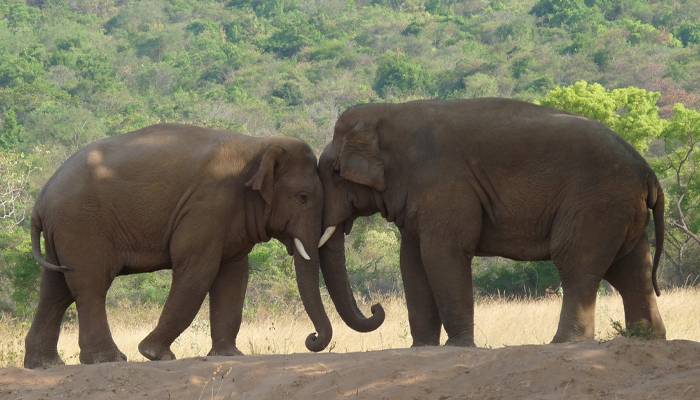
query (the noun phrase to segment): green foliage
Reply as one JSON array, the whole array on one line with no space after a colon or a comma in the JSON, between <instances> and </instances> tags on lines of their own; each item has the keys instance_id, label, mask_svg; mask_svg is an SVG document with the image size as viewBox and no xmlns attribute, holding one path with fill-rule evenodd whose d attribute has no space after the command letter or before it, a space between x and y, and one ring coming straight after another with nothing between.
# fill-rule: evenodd
<instances>
[{"instance_id":1,"label":"green foliage","mask_svg":"<svg viewBox=\"0 0 700 400\"><path fill-rule=\"evenodd\" d=\"M568 87L558 87L549 92L540 102L541 104L586 117L599 121L613 130L643 153L652 141L660 136L664 128L664 121L660 118L657 104L661 94L634 87L608 90L598 83L591 84L584 81L579 81Z\"/></svg>"},{"instance_id":2,"label":"green foliage","mask_svg":"<svg viewBox=\"0 0 700 400\"><path fill-rule=\"evenodd\" d=\"M39 271L31 255L31 242L27 231L25 227L31 201L29 176L36 169L34 161L23 154L0 151L0 210L0 311L11 311L20 316L29 315L36 300Z\"/></svg>"},{"instance_id":3,"label":"green foliage","mask_svg":"<svg viewBox=\"0 0 700 400\"><path fill-rule=\"evenodd\" d=\"M698 235L700 229L700 112L686 108L681 104L677 104L673 109L671 117L662 134L666 150L666 156L654 163L664 180L664 189L671 200L672 206L667 208L668 219L671 223L667 225L667 244L665 254L670 263L663 274L669 283L680 286L700 279L700 265L695 261L700 254Z\"/></svg>"},{"instance_id":4,"label":"green foliage","mask_svg":"<svg viewBox=\"0 0 700 400\"><path fill-rule=\"evenodd\" d=\"M268 242L256 245L249 255L249 261L251 280L246 299L247 306L254 309L263 308L269 309L274 308L283 309L285 305L295 301L299 299L293 262L284 245L274 239Z\"/></svg>"},{"instance_id":5,"label":"green foliage","mask_svg":"<svg viewBox=\"0 0 700 400\"><path fill-rule=\"evenodd\" d=\"M504 259L497 259L486 262L480 261L474 264L474 283L480 295L506 295L523 297L544 295L547 289L553 290L559 286L559 273L551 262L531 262L519 263Z\"/></svg>"},{"instance_id":6,"label":"green foliage","mask_svg":"<svg viewBox=\"0 0 700 400\"><path fill-rule=\"evenodd\" d=\"M118 278L114 282L110 290L110 299L114 305L127 302L138 304L150 303L160 305L164 304L169 293L172 275L170 270L166 270L145 274L136 274Z\"/></svg>"},{"instance_id":7,"label":"green foliage","mask_svg":"<svg viewBox=\"0 0 700 400\"><path fill-rule=\"evenodd\" d=\"M297 54L301 49L310 45L318 41L321 37L320 33L306 16L300 12L292 12L285 15L276 31L267 39L263 42L262 47L267 51L273 52L280 57L291 57Z\"/></svg>"},{"instance_id":8,"label":"green foliage","mask_svg":"<svg viewBox=\"0 0 700 400\"><path fill-rule=\"evenodd\" d=\"M429 89L431 84L431 79L430 75L422 65L412 61L405 55L400 53L384 56L379 62L373 88L380 96L385 96L391 93L401 95L424 92Z\"/></svg>"},{"instance_id":9,"label":"green foliage","mask_svg":"<svg viewBox=\"0 0 700 400\"><path fill-rule=\"evenodd\" d=\"M646 42L653 40L659 36L659 32L653 25L647 24L637 20L629 19L623 19L622 21L623 25L629 33L627 40L633 45L638 45L641 43Z\"/></svg>"},{"instance_id":10,"label":"green foliage","mask_svg":"<svg viewBox=\"0 0 700 400\"><path fill-rule=\"evenodd\" d=\"M684 46L694 45L700 43L700 22L693 22L695 23L686 22L681 25L677 28L676 35Z\"/></svg>"},{"instance_id":11,"label":"green foliage","mask_svg":"<svg viewBox=\"0 0 700 400\"><path fill-rule=\"evenodd\" d=\"M25 231L18 226L14 225L2 224L0 234L0 266L4 266L0 271L0 281L6 280L11 291L0 296L0 305L4 305L7 311L12 311L15 315L25 317L31 315L38 296L38 288L37 283L40 271L33 259L31 253L31 242ZM8 295L9 293L9 298L1 298Z\"/></svg>"},{"instance_id":12,"label":"green foliage","mask_svg":"<svg viewBox=\"0 0 700 400\"><path fill-rule=\"evenodd\" d=\"M539 0L530 11L534 15L540 18L543 24L550 27L559 27L564 26L578 28L595 22L599 22L601 15L596 8L587 6L584 0Z\"/></svg>"},{"instance_id":13,"label":"green foliage","mask_svg":"<svg viewBox=\"0 0 700 400\"><path fill-rule=\"evenodd\" d=\"M249 8L253 10L259 16L266 17L270 17L281 14L286 10L288 10L294 2L289 0L233 0L228 2L228 7Z\"/></svg>"},{"instance_id":14,"label":"green foliage","mask_svg":"<svg viewBox=\"0 0 700 400\"><path fill-rule=\"evenodd\" d=\"M3 118L2 126L0 129L0 149L8 150L19 147L22 141L22 134L23 126L18 123L14 110L10 110L4 113Z\"/></svg>"},{"instance_id":15,"label":"green foliage","mask_svg":"<svg viewBox=\"0 0 700 400\"><path fill-rule=\"evenodd\" d=\"M620 336L630 338L645 340L650 340L655 339L655 334L653 328L647 323L640 322L636 323L629 327L625 327L620 321L611 320L611 325L614 332L613 336Z\"/></svg>"},{"instance_id":16,"label":"green foliage","mask_svg":"<svg viewBox=\"0 0 700 400\"><path fill-rule=\"evenodd\" d=\"M299 85L295 82L291 81L287 81L277 88L274 89L271 94L273 96L281 99L288 105L293 106L301 104L303 101L303 93Z\"/></svg>"},{"instance_id":17,"label":"green foliage","mask_svg":"<svg viewBox=\"0 0 700 400\"><path fill-rule=\"evenodd\" d=\"M347 268L351 276L352 285L355 290L366 296L373 292L389 293L399 291L401 287L399 263L399 256L400 242L398 233L395 227L379 217L375 216L363 221L357 220L351 234L346 241L346 250Z\"/></svg>"}]
</instances>

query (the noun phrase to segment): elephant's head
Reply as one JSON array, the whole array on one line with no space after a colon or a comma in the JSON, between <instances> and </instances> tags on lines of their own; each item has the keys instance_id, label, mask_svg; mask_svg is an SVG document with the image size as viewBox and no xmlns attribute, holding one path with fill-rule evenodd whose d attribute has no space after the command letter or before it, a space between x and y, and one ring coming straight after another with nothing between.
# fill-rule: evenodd
<instances>
[{"instance_id":1,"label":"elephant's head","mask_svg":"<svg viewBox=\"0 0 700 400\"><path fill-rule=\"evenodd\" d=\"M256 204L257 211L247 213L249 221L245 222L249 236L257 238L253 241L267 241L271 236L285 244L289 253L293 255L299 291L305 308L315 327L318 335L310 334L306 341L307 348L312 351L321 351L328 345L332 337L332 328L321 300L319 282L319 257L317 245L320 239L322 224L323 193L318 174L316 157L308 145L298 140L289 138L271 138L265 140L264 146L256 156L248 175L246 184L255 200L249 204Z\"/></svg>"},{"instance_id":2,"label":"elephant's head","mask_svg":"<svg viewBox=\"0 0 700 400\"><path fill-rule=\"evenodd\" d=\"M336 123L333 141L324 149L319 162L319 171L324 190L324 231L320 244L321 266L328 290L339 314L348 326L360 332L372 331L380 326L384 319L384 310L378 303L371 307L372 316L366 319L357 307L348 279L345 261L344 235L350 232L354 219L358 216L370 215L379 211L384 214L381 193L385 190L384 165L380 152L378 130L380 119L372 113L367 111L366 107L355 107L345 112Z\"/></svg>"}]
</instances>

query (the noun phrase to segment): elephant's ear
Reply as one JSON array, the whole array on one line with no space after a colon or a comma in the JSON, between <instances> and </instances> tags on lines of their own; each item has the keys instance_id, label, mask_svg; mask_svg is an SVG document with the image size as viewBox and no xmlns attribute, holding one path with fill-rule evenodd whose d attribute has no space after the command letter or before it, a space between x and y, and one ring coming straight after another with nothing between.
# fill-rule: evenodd
<instances>
[{"instance_id":1,"label":"elephant's ear","mask_svg":"<svg viewBox=\"0 0 700 400\"><path fill-rule=\"evenodd\" d=\"M272 204L274 181L275 168L285 150L280 147L273 145L264 150L257 170L252 177L246 184L247 187L251 187L253 190L258 191L261 196L268 205Z\"/></svg>"},{"instance_id":2,"label":"elephant's ear","mask_svg":"<svg viewBox=\"0 0 700 400\"><path fill-rule=\"evenodd\" d=\"M378 124L367 124L361 121L357 124L348 132L344 136L338 159L339 174L343 178L353 182L371 187L379 191L385 190L384 167L380 153L378 133Z\"/></svg>"}]
</instances>

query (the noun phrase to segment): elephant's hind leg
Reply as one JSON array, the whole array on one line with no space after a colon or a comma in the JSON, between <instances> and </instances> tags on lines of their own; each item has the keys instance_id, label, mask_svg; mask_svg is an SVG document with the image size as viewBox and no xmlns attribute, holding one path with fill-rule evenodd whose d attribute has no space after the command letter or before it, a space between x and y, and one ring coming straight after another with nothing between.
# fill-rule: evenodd
<instances>
[{"instance_id":1,"label":"elephant's hind leg","mask_svg":"<svg viewBox=\"0 0 700 400\"><path fill-rule=\"evenodd\" d=\"M115 271L118 267L109 265L104 262L96 262L90 265L67 264L76 267L75 272L69 272L66 278L68 284L75 298L79 321L79 333L80 361L84 364L92 364L96 363L126 361L126 356L119 350L112 337L106 314L106 295L114 277L109 271Z\"/></svg>"},{"instance_id":2,"label":"elephant's hind leg","mask_svg":"<svg viewBox=\"0 0 700 400\"><path fill-rule=\"evenodd\" d=\"M73 301L73 297L66 283L63 273L54 271L42 270L41 277L40 298L36 314L25 340L25 351L24 364L25 368L39 368L54 365L64 364L57 352L57 345L62 319L66 309Z\"/></svg>"},{"instance_id":3,"label":"elephant's hind leg","mask_svg":"<svg viewBox=\"0 0 700 400\"><path fill-rule=\"evenodd\" d=\"M621 294L623 301L625 313L625 321L628 329L636 327L650 328L653 335L657 338L665 338L666 331L657 306L655 293L652 284L652 262L650 250L646 235L643 235L639 240L631 252L615 262L605 275L605 279L613 285Z\"/></svg>"},{"instance_id":4,"label":"elephant's hind leg","mask_svg":"<svg viewBox=\"0 0 700 400\"><path fill-rule=\"evenodd\" d=\"M244 259L222 263L216 278L209 292L212 348L208 355L213 356L228 356L243 355L236 347L236 340L242 320L242 314L248 279L248 260L246 256Z\"/></svg>"},{"instance_id":5,"label":"elephant's hind leg","mask_svg":"<svg viewBox=\"0 0 700 400\"><path fill-rule=\"evenodd\" d=\"M617 224L594 211L583 215L579 214L578 220L567 223L561 223L554 231L552 258L559 272L563 290L562 307L557 331L552 342L557 343L593 339L595 330L595 308L598 286L621 246L625 236L625 224Z\"/></svg>"}]
</instances>

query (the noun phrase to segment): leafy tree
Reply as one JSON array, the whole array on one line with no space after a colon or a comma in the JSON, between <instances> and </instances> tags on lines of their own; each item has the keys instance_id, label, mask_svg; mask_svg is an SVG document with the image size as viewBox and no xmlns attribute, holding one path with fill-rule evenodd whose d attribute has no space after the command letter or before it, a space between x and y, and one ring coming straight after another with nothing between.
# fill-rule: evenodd
<instances>
[{"instance_id":1,"label":"leafy tree","mask_svg":"<svg viewBox=\"0 0 700 400\"><path fill-rule=\"evenodd\" d=\"M700 22L688 22L681 25L677 28L676 34L684 46L687 46L700 43Z\"/></svg>"},{"instance_id":2,"label":"leafy tree","mask_svg":"<svg viewBox=\"0 0 700 400\"><path fill-rule=\"evenodd\" d=\"M599 22L601 15L597 9L587 6L584 0L539 0L533 7L530 12L531 14L541 18L542 23L546 26L553 27L559 27L566 26L576 28Z\"/></svg>"},{"instance_id":3,"label":"leafy tree","mask_svg":"<svg viewBox=\"0 0 700 400\"><path fill-rule=\"evenodd\" d=\"M303 101L303 94L301 89L299 85L292 81L285 82L279 87L273 90L271 94L274 98L275 97L282 99L288 105L293 106L301 104Z\"/></svg>"},{"instance_id":4,"label":"leafy tree","mask_svg":"<svg viewBox=\"0 0 700 400\"><path fill-rule=\"evenodd\" d=\"M300 12L288 13L282 20L281 25L275 33L263 42L263 48L267 51L273 52L280 57L290 57L296 55L301 49L310 45L318 41L321 37L320 33L312 23Z\"/></svg>"},{"instance_id":5,"label":"leafy tree","mask_svg":"<svg viewBox=\"0 0 700 400\"><path fill-rule=\"evenodd\" d=\"M23 126L18 123L14 110L10 110L5 112L3 118L2 127L0 130L0 149L9 150L17 148L22 141Z\"/></svg>"},{"instance_id":6,"label":"leafy tree","mask_svg":"<svg viewBox=\"0 0 700 400\"><path fill-rule=\"evenodd\" d=\"M489 97L498 95L498 83L497 79L487 74L481 73L477 73L464 78L464 97Z\"/></svg>"},{"instance_id":7,"label":"leafy tree","mask_svg":"<svg viewBox=\"0 0 700 400\"><path fill-rule=\"evenodd\" d=\"M647 42L654 39L659 36L659 32L654 26L650 25L637 20L627 19L623 19L622 22L625 27L628 31L629 35L627 39L632 45L639 45L640 43Z\"/></svg>"},{"instance_id":8,"label":"leafy tree","mask_svg":"<svg viewBox=\"0 0 700 400\"><path fill-rule=\"evenodd\" d=\"M700 249L700 170L700 112L689 109L678 103L673 109L673 113L661 136L666 146L667 155L657 162L657 169L662 171L665 181L665 189L669 198L668 209L671 232L666 236L670 245L665 253L673 268L670 277L673 284L680 285L686 284L689 279L700 279L700 269L695 262L690 261L689 256L696 255Z\"/></svg>"},{"instance_id":9,"label":"leafy tree","mask_svg":"<svg viewBox=\"0 0 700 400\"><path fill-rule=\"evenodd\" d=\"M644 153L652 141L660 136L664 128L664 121L660 118L657 103L661 94L634 87L608 90L599 84L580 81L569 87L558 87L549 92L539 103L596 120L606 125L636 147L640 151Z\"/></svg>"},{"instance_id":10,"label":"leafy tree","mask_svg":"<svg viewBox=\"0 0 700 400\"><path fill-rule=\"evenodd\" d=\"M0 298L0 304L4 303L4 307L9 308L18 315L26 315L31 311L31 307L36 299L37 287L36 283L39 272L35 265L31 255L31 245L29 237L24 229L31 201L30 190L30 176L35 168L33 161L21 153L5 152L0 150L0 199L0 266L4 266L0 271L0 283L7 280L10 284L9 298Z\"/></svg>"},{"instance_id":11,"label":"leafy tree","mask_svg":"<svg viewBox=\"0 0 700 400\"><path fill-rule=\"evenodd\" d=\"M295 1L285 0L232 0L228 2L228 7L240 8L247 7L252 9L258 16L271 17L281 14L293 7Z\"/></svg>"},{"instance_id":12,"label":"leafy tree","mask_svg":"<svg viewBox=\"0 0 700 400\"><path fill-rule=\"evenodd\" d=\"M405 54L398 53L386 56L379 62L373 88L380 96L384 97L391 91L397 92L401 94L415 93L427 90L430 86L430 76L423 66L410 60Z\"/></svg>"}]
</instances>

